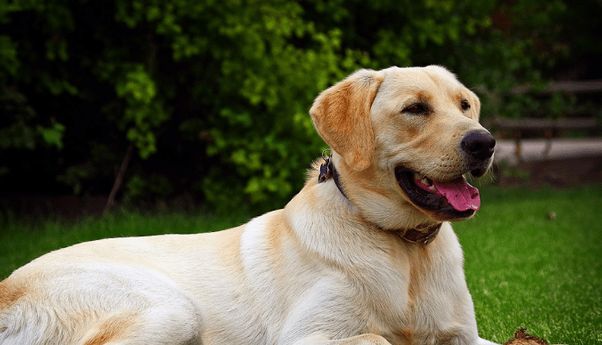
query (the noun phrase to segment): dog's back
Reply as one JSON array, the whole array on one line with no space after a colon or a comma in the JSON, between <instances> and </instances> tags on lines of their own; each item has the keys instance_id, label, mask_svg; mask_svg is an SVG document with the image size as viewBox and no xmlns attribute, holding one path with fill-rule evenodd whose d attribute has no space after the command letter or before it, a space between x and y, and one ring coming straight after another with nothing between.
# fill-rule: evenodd
<instances>
[{"instance_id":1,"label":"dog's back","mask_svg":"<svg viewBox=\"0 0 602 345\"><path fill-rule=\"evenodd\" d=\"M200 337L200 314L194 304L171 279L157 270L136 263L136 256L141 262L147 259L140 253L131 252L128 264L119 263L120 252L129 252L132 241L140 243L144 241L125 238L88 242L47 254L22 267L0 284L0 345L79 344L83 345L108 344L118 339L128 339L127 344L187 344Z\"/></svg>"}]
</instances>

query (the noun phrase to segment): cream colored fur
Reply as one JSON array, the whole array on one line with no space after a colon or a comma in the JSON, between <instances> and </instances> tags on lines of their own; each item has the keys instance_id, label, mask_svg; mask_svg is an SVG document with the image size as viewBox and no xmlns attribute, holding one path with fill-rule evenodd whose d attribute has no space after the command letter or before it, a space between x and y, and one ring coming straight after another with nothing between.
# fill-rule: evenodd
<instances>
[{"instance_id":1,"label":"cream colored fur","mask_svg":"<svg viewBox=\"0 0 602 345\"><path fill-rule=\"evenodd\" d=\"M449 179L467 171L458 146L463 132L482 128L478 123L479 99L443 67L431 66L423 68L391 68L381 71L362 70L323 92L310 111L319 133L334 150L333 159L348 199L339 192L332 179L318 184L315 169L310 172L306 185L283 209L264 214L239 227L214 233L107 239L79 244L44 255L19 269L0 284L0 345L59 344L97 345L138 344L350 344L447 344L462 345L493 344L478 337L472 301L465 282L462 250L449 222L444 222L438 237L426 246L407 243L395 232L382 229L399 229L446 220L412 205L397 183L392 169L402 163L435 179ZM411 116L400 113L404 106L419 98L433 103L434 113L427 116ZM472 107L468 113L458 107L459 98L468 99Z\"/></svg>"}]
</instances>

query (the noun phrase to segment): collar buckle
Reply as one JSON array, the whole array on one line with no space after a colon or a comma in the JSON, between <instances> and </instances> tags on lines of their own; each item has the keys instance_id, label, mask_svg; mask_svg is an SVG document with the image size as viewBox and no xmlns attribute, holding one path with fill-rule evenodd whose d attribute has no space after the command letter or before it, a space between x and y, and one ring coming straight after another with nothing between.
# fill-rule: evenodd
<instances>
[{"instance_id":1,"label":"collar buckle","mask_svg":"<svg viewBox=\"0 0 602 345\"><path fill-rule=\"evenodd\" d=\"M320 166L319 170L318 183L321 183L329 179L333 176L333 165L331 160L331 156L327 156L323 157L324 161Z\"/></svg>"}]
</instances>

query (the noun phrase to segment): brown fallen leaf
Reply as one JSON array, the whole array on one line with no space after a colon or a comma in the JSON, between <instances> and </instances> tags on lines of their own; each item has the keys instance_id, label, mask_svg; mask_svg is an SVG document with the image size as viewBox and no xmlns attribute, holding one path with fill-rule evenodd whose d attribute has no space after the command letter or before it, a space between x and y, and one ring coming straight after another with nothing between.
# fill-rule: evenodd
<instances>
[{"instance_id":1,"label":"brown fallen leaf","mask_svg":"<svg viewBox=\"0 0 602 345\"><path fill-rule=\"evenodd\" d=\"M528 334L525 328L519 328L515 333L513 338L504 343L504 345L550 345L546 340Z\"/></svg>"}]
</instances>

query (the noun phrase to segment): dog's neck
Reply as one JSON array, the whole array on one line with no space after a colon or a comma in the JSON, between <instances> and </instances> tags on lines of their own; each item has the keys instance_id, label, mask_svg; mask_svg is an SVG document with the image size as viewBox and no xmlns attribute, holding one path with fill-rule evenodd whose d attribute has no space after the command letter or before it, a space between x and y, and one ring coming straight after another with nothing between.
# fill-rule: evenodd
<instances>
[{"instance_id":1,"label":"dog's neck","mask_svg":"<svg viewBox=\"0 0 602 345\"><path fill-rule=\"evenodd\" d=\"M442 223L435 223L437 224L432 224L410 228L387 230L383 229L376 224L372 224L376 227L384 231L393 232L397 233L401 238L407 242L422 245L426 245L435 239L441 227ZM323 157L324 161L319 168L318 183L324 182L332 178L339 192L348 200L349 200L344 190L340 180L340 176L333 162L332 156Z\"/></svg>"}]
</instances>

